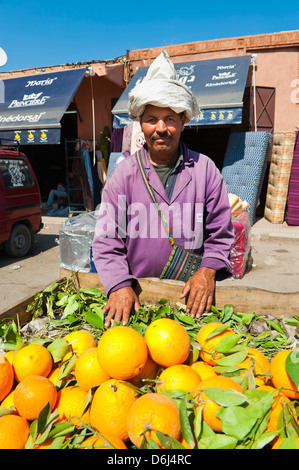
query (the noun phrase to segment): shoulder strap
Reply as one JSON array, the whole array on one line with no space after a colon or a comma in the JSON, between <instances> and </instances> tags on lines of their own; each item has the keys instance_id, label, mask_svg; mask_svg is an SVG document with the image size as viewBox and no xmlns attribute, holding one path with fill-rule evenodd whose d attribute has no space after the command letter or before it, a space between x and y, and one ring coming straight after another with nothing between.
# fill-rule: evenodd
<instances>
[{"instance_id":1,"label":"shoulder strap","mask_svg":"<svg viewBox=\"0 0 299 470\"><path fill-rule=\"evenodd\" d=\"M150 198L155 205L157 209L158 213L161 218L163 226L169 238L171 245L175 244L171 233L166 220L160 208L157 198L156 194L152 189L148 182L146 170L142 159L140 150L139 149L136 153L136 159L138 167L140 173L147 192Z\"/></svg>"}]
</instances>

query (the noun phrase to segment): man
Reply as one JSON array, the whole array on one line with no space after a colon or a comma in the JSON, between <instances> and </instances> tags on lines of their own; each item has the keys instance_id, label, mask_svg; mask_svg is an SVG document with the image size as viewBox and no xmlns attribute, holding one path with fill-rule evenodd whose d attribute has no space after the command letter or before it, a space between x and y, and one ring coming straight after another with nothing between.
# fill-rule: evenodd
<instances>
[{"instance_id":1,"label":"man","mask_svg":"<svg viewBox=\"0 0 299 470\"><path fill-rule=\"evenodd\" d=\"M158 203L168 223L177 245L203 255L200 267L184 285L180 299L187 298L186 310L194 318L211 309L216 280L224 279L231 275L229 256L234 239L230 208L224 180L215 165L208 157L188 149L180 140L184 125L200 112L191 90L177 80L174 67L165 50L151 65L144 80L130 92L129 114L134 119L139 119L146 143L141 150L141 156L149 185L156 195ZM170 255L172 247L163 228L156 223L159 218L142 179L135 154L122 161L107 182L102 194L102 201L96 226L93 248L94 261L109 300L103 310L106 315L105 326L109 326L112 318L127 324L130 312L140 308L136 287L137 278L146 277L160 277Z\"/></svg>"}]
</instances>

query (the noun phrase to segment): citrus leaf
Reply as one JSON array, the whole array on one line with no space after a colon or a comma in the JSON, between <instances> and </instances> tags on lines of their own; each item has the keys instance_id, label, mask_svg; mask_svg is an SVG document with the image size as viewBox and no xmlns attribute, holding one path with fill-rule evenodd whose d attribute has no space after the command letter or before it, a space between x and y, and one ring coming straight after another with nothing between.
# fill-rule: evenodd
<instances>
[{"instance_id":1,"label":"citrus leaf","mask_svg":"<svg viewBox=\"0 0 299 470\"><path fill-rule=\"evenodd\" d=\"M244 348L232 354L230 354L214 361L221 366L235 366L241 363L246 357L248 353L246 349L247 348Z\"/></svg>"},{"instance_id":2,"label":"citrus leaf","mask_svg":"<svg viewBox=\"0 0 299 470\"><path fill-rule=\"evenodd\" d=\"M217 345L215 346L214 350L218 352L224 353L228 353L229 352L235 347L239 340L242 336L241 334L236 334L234 335L230 335L225 337L221 339Z\"/></svg>"},{"instance_id":3,"label":"citrus leaf","mask_svg":"<svg viewBox=\"0 0 299 470\"><path fill-rule=\"evenodd\" d=\"M298 350L294 350L287 356L285 364L286 370L288 374L291 379L295 384L297 388L298 391L299 389L299 350L297 349Z\"/></svg>"},{"instance_id":4,"label":"citrus leaf","mask_svg":"<svg viewBox=\"0 0 299 470\"><path fill-rule=\"evenodd\" d=\"M214 330L207 336L206 340L208 340L220 334L224 331L228 329L230 327L226 326L221 326L219 327Z\"/></svg>"},{"instance_id":5,"label":"citrus leaf","mask_svg":"<svg viewBox=\"0 0 299 470\"><path fill-rule=\"evenodd\" d=\"M185 447L178 441L169 435L163 433L159 431L155 431L156 434L160 442L166 450L167 449L185 449Z\"/></svg>"},{"instance_id":6,"label":"citrus leaf","mask_svg":"<svg viewBox=\"0 0 299 470\"><path fill-rule=\"evenodd\" d=\"M202 438L198 443L197 448L200 449L233 449L237 446L238 440L234 437L221 434L215 434L217 435Z\"/></svg>"},{"instance_id":7,"label":"citrus leaf","mask_svg":"<svg viewBox=\"0 0 299 470\"><path fill-rule=\"evenodd\" d=\"M168 301L166 298L161 298L158 302L158 304L163 305L169 302Z\"/></svg>"},{"instance_id":8,"label":"citrus leaf","mask_svg":"<svg viewBox=\"0 0 299 470\"><path fill-rule=\"evenodd\" d=\"M104 315L102 309L98 307L99 308L94 308L94 311L85 311L84 313L84 317L87 322L88 323L92 326L101 329L103 329L104 323Z\"/></svg>"},{"instance_id":9,"label":"citrus leaf","mask_svg":"<svg viewBox=\"0 0 299 470\"><path fill-rule=\"evenodd\" d=\"M228 389L212 388L213 387L204 389L204 392L208 397L219 405L224 406L235 406L240 405L246 402L247 400L246 396L241 393L236 391L232 389Z\"/></svg>"},{"instance_id":10,"label":"citrus leaf","mask_svg":"<svg viewBox=\"0 0 299 470\"><path fill-rule=\"evenodd\" d=\"M142 442L140 446L140 449L159 449L159 447L157 443L156 443L150 436L148 442L145 437L144 435L143 438Z\"/></svg>"},{"instance_id":11,"label":"citrus leaf","mask_svg":"<svg viewBox=\"0 0 299 470\"><path fill-rule=\"evenodd\" d=\"M184 314L176 313L175 316L179 321L185 323L189 325L195 325L195 320L189 315Z\"/></svg>"},{"instance_id":12,"label":"citrus leaf","mask_svg":"<svg viewBox=\"0 0 299 470\"><path fill-rule=\"evenodd\" d=\"M51 438L57 437L60 436L64 436L72 432L76 429L76 426L71 422L62 422L55 424L55 425L51 430L49 433L48 437Z\"/></svg>"},{"instance_id":13,"label":"citrus leaf","mask_svg":"<svg viewBox=\"0 0 299 470\"><path fill-rule=\"evenodd\" d=\"M61 449L62 447L63 441L64 443L65 437L63 436L59 437L58 437L54 439L49 448L50 449Z\"/></svg>"},{"instance_id":14,"label":"citrus leaf","mask_svg":"<svg viewBox=\"0 0 299 470\"><path fill-rule=\"evenodd\" d=\"M233 314L233 306L230 304L226 305L225 305L222 312L221 322L225 323L229 320L230 320Z\"/></svg>"},{"instance_id":15,"label":"citrus leaf","mask_svg":"<svg viewBox=\"0 0 299 470\"><path fill-rule=\"evenodd\" d=\"M47 347L48 350L51 354L55 363L58 362L65 356L69 349L69 345L66 340L65 338L59 338L55 340Z\"/></svg>"},{"instance_id":16,"label":"citrus leaf","mask_svg":"<svg viewBox=\"0 0 299 470\"><path fill-rule=\"evenodd\" d=\"M252 411L245 408L238 406L233 407L222 407L217 411L216 416L221 420L222 424L222 432L239 440L243 440L251 430L257 421L257 417L252 413Z\"/></svg>"},{"instance_id":17,"label":"citrus leaf","mask_svg":"<svg viewBox=\"0 0 299 470\"><path fill-rule=\"evenodd\" d=\"M277 435L277 431L265 431L253 444L251 448L252 449L261 449L271 442Z\"/></svg>"},{"instance_id":18,"label":"citrus leaf","mask_svg":"<svg viewBox=\"0 0 299 470\"><path fill-rule=\"evenodd\" d=\"M181 428L183 436L185 440L192 450L194 448L195 444L194 438L189 419L189 415L187 410L186 401L186 396L185 399L181 400L181 402L179 408L179 415Z\"/></svg>"},{"instance_id":19,"label":"citrus leaf","mask_svg":"<svg viewBox=\"0 0 299 470\"><path fill-rule=\"evenodd\" d=\"M82 293L93 296L99 297L105 299L106 297L103 293L103 292L96 288L81 288L80 287L79 292Z\"/></svg>"},{"instance_id":20,"label":"citrus leaf","mask_svg":"<svg viewBox=\"0 0 299 470\"><path fill-rule=\"evenodd\" d=\"M45 406L40 412L37 419L37 432L40 433L44 430L49 419L51 414L51 409L50 402L47 402L47 403Z\"/></svg>"},{"instance_id":21,"label":"citrus leaf","mask_svg":"<svg viewBox=\"0 0 299 470\"><path fill-rule=\"evenodd\" d=\"M299 449L298 444L296 436L291 436L291 437L283 439L282 443L280 444L279 449Z\"/></svg>"}]
</instances>

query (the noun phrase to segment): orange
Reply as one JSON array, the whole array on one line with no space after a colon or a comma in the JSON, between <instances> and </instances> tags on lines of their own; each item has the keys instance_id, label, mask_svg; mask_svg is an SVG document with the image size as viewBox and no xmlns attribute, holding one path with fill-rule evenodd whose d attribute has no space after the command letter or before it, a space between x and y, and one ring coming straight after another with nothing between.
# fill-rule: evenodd
<instances>
[{"instance_id":1,"label":"orange","mask_svg":"<svg viewBox=\"0 0 299 470\"><path fill-rule=\"evenodd\" d=\"M111 447L105 442L108 441L110 445L111 443L112 448L117 449L127 449L127 447L125 443L120 439L114 436L104 436L103 435L104 439L100 436L96 434L92 436L91 436L84 440L80 446L81 447L85 448L102 449L111 449Z\"/></svg>"},{"instance_id":2,"label":"orange","mask_svg":"<svg viewBox=\"0 0 299 470\"><path fill-rule=\"evenodd\" d=\"M145 334L145 341L148 347L149 354L153 361L162 366L167 367L178 364L184 363L188 357L190 350L190 339L188 334L184 327L172 319L166 318L162 318L152 322L146 329Z\"/></svg>"},{"instance_id":3,"label":"orange","mask_svg":"<svg viewBox=\"0 0 299 470\"><path fill-rule=\"evenodd\" d=\"M181 390L187 393L195 394L201 381L199 374L193 369L189 365L179 364L177 365L171 366L163 370L160 375L159 380L157 383L156 390L157 393L162 393L163 390Z\"/></svg>"},{"instance_id":4,"label":"orange","mask_svg":"<svg viewBox=\"0 0 299 470\"><path fill-rule=\"evenodd\" d=\"M270 372L273 385L277 388L282 388L282 392L288 397L292 399L299 399L299 393L295 384L289 376L286 369L286 360L288 356L291 352L290 350L282 350L275 355L272 359L270 365Z\"/></svg>"},{"instance_id":5,"label":"orange","mask_svg":"<svg viewBox=\"0 0 299 470\"><path fill-rule=\"evenodd\" d=\"M76 357L78 357L86 350L97 346L97 343L95 337L90 333L86 331L82 330L77 330L79 331L74 331L70 333L65 336L65 340L70 344L72 352L76 353ZM67 356L71 356L71 354L67 353Z\"/></svg>"},{"instance_id":6,"label":"orange","mask_svg":"<svg viewBox=\"0 0 299 470\"><path fill-rule=\"evenodd\" d=\"M8 409L9 410L11 410L12 407L14 410L14 390L12 390L1 403L0 406L0 407L4 407Z\"/></svg>"},{"instance_id":7,"label":"orange","mask_svg":"<svg viewBox=\"0 0 299 470\"><path fill-rule=\"evenodd\" d=\"M205 379L200 383L199 388L200 391L198 396L199 400L199 403L203 402L203 418L210 428L217 432L222 432L222 424L220 420L216 415L217 412L220 407L217 403L209 398L203 390L210 388L231 389L241 393L243 393L242 387L238 384L234 380L227 377L221 376L215 377L209 377Z\"/></svg>"},{"instance_id":8,"label":"orange","mask_svg":"<svg viewBox=\"0 0 299 470\"><path fill-rule=\"evenodd\" d=\"M78 385L86 391L88 391L92 388L98 386L111 377L103 371L98 360L97 349L96 347L89 349L85 351L76 359L75 370L75 377L77 381Z\"/></svg>"},{"instance_id":9,"label":"orange","mask_svg":"<svg viewBox=\"0 0 299 470\"><path fill-rule=\"evenodd\" d=\"M276 440L274 446L273 444L272 449L279 449L281 444L282 444L285 439L281 438L280 438ZM299 448L299 438L296 439L297 445L298 450Z\"/></svg>"},{"instance_id":10,"label":"orange","mask_svg":"<svg viewBox=\"0 0 299 470\"><path fill-rule=\"evenodd\" d=\"M76 386L68 386L58 391L57 396L56 408L59 414L59 420L70 420L73 424L78 425L82 422L89 425L89 407L86 412L85 409L87 398L87 392L80 387Z\"/></svg>"},{"instance_id":11,"label":"orange","mask_svg":"<svg viewBox=\"0 0 299 470\"><path fill-rule=\"evenodd\" d=\"M270 368L270 363L267 357L260 351L254 348L246 347L248 351L248 356L237 366L248 370L240 371L240 375L246 375L249 368L253 369L255 378L256 385L262 385L268 382L270 378L269 376Z\"/></svg>"},{"instance_id":12,"label":"orange","mask_svg":"<svg viewBox=\"0 0 299 470\"><path fill-rule=\"evenodd\" d=\"M148 352L146 344L142 335L132 328L125 326L116 326L105 331L98 341L98 358L100 365L104 372L112 378L122 380L128 380L138 375L145 365L148 356Z\"/></svg>"},{"instance_id":13,"label":"orange","mask_svg":"<svg viewBox=\"0 0 299 470\"><path fill-rule=\"evenodd\" d=\"M0 354L0 402L8 395L11 390L13 386L14 379L14 375L13 368L11 364L7 358L2 354Z\"/></svg>"},{"instance_id":14,"label":"orange","mask_svg":"<svg viewBox=\"0 0 299 470\"><path fill-rule=\"evenodd\" d=\"M167 397L156 393L147 393L138 398L129 411L127 419L127 426L129 437L132 443L139 447L142 442L144 433L147 438L151 437L156 443L161 446L160 442L155 431L159 431L169 435L177 440L181 437L181 431L179 413L178 409L174 401Z\"/></svg>"},{"instance_id":15,"label":"orange","mask_svg":"<svg viewBox=\"0 0 299 470\"><path fill-rule=\"evenodd\" d=\"M282 412L283 408L286 403L290 402L290 399L283 394L280 390L276 390L274 387L267 385L263 385L258 387L257 386L257 390L263 390L271 392L275 392L273 394L273 404L271 410L270 417L268 422L267 429L269 431L274 431L278 430L278 422L281 411Z\"/></svg>"},{"instance_id":16,"label":"orange","mask_svg":"<svg viewBox=\"0 0 299 470\"><path fill-rule=\"evenodd\" d=\"M191 369L192 367L200 376L201 380L204 380L205 378L218 375L217 373L212 366L202 361L197 361L190 365Z\"/></svg>"},{"instance_id":17,"label":"orange","mask_svg":"<svg viewBox=\"0 0 299 470\"><path fill-rule=\"evenodd\" d=\"M153 383L149 380L151 379L155 379L159 370L160 366L152 360L149 354L146 362L145 365L138 375L134 377L129 380L128 381L137 387L142 387L142 386L147 384L149 385Z\"/></svg>"},{"instance_id":18,"label":"orange","mask_svg":"<svg viewBox=\"0 0 299 470\"><path fill-rule=\"evenodd\" d=\"M201 345L201 350L199 351L199 355L203 361L211 365L218 365L215 361L221 357L221 354L214 351L215 348L222 339L230 335L235 335L234 331L230 328L227 328L221 332L209 338L210 335L218 328L222 327L226 327L226 325L222 323L218 322L210 322L203 326L199 331L197 337L197 342Z\"/></svg>"},{"instance_id":19,"label":"orange","mask_svg":"<svg viewBox=\"0 0 299 470\"><path fill-rule=\"evenodd\" d=\"M60 368L58 367L57 367L53 369L50 373L47 378L56 386L57 385L58 377L60 372Z\"/></svg>"},{"instance_id":20,"label":"orange","mask_svg":"<svg viewBox=\"0 0 299 470\"><path fill-rule=\"evenodd\" d=\"M56 403L57 395L57 390L51 381L46 377L34 375L36 376L27 376L23 381L19 383L15 389L14 398L14 405L19 415L30 421L37 419L39 414L49 401L51 409L52 411Z\"/></svg>"},{"instance_id":21,"label":"orange","mask_svg":"<svg viewBox=\"0 0 299 470\"><path fill-rule=\"evenodd\" d=\"M9 414L4 416L0 417L0 449L24 449L27 440L29 436L29 423L22 417L13 414Z\"/></svg>"},{"instance_id":22,"label":"orange","mask_svg":"<svg viewBox=\"0 0 299 470\"><path fill-rule=\"evenodd\" d=\"M96 389L91 405L90 414L90 423L93 428L105 435L113 436L125 441L128 439L128 433L126 423L128 412L137 399L135 392L128 382L113 379L109 379Z\"/></svg>"},{"instance_id":23,"label":"orange","mask_svg":"<svg viewBox=\"0 0 299 470\"><path fill-rule=\"evenodd\" d=\"M9 351L4 354L5 356L12 365L13 361L13 360L15 352L14 350L11 350Z\"/></svg>"},{"instance_id":24,"label":"orange","mask_svg":"<svg viewBox=\"0 0 299 470\"><path fill-rule=\"evenodd\" d=\"M52 369L53 364L53 360L51 354L46 347L36 344L29 344L17 351L14 357L13 362L13 367L16 379L19 383L27 377L34 375L47 377Z\"/></svg>"}]
</instances>

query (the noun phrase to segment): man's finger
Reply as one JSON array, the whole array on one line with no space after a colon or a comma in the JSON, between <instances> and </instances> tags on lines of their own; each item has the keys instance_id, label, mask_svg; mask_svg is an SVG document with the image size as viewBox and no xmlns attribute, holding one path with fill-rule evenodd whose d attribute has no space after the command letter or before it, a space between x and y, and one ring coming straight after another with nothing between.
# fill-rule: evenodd
<instances>
[{"instance_id":1,"label":"man's finger","mask_svg":"<svg viewBox=\"0 0 299 470\"><path fill-rule=\"evenodd\" d=\"M105 322L105 327L109 327L110 325L111 320L114 316L115 314L115 310L110 308L109 312L106 317Z\"/></svg>"}]
</instances>

